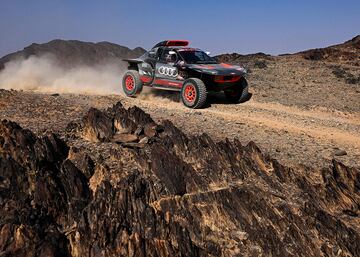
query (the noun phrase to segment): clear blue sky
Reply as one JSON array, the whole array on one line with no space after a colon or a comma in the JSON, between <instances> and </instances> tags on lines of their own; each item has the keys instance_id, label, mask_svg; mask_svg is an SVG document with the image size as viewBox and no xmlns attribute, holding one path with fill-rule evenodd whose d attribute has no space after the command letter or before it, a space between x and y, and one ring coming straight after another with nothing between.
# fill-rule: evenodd
<instances>
[{"instance_id":1,"label":"clear blue sky","mask_svg":"<svg viewBox=\"0 0 360 257\"><path fill-rule=\"evenodd\" d=\"M133 48L139 46L150 49L155 43L164 39L190 39L192 45L214 53L235 52L243 53L262 52L274 54L294 52L311 48L321 47L345 41L360 33L360 0L354 0L298 0L281 0L277 1L265 0L232 1L228 0L209 0L205 1L173 0L162 1L158 0L137 0L133 1L119 0L98 1L89 0L0 0L0 56L20 49L34 42L43 43L57 38L99 42L100 41L109 41Z\"/></svg>"}]
</instances>

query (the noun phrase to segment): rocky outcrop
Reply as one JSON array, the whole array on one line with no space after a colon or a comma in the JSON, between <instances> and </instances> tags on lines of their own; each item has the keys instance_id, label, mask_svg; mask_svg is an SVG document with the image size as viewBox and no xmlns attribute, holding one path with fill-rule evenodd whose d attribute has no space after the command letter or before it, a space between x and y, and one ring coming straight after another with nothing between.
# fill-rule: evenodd
<instances>
[{"instance_id":1,"label":"rocky outcrop","mask_svg":"<svg viewBox=\"0 0 360 257\"><path fill-rule=\"evenodd\" d=\"M228 62L232 63L237 62L247 62L252 60L261 59L271 59L272 56L268 54L263 53L259 52L261 53L249 54L244 54L246 55L236 53L228 54L223 54L215 56L216 59L220 62Z\"/></svg>"},{"instance_id":2,"label":"rocky outcrop","mask_svg":"<svg viewBox=\"0 0 360 257\"><path fill-rule=\"evenodd\" d=\"M359 62L360 54L359 56L360 42L360 34L352 39L341 44L336 45L323 48L312 49L308 50L298 53L304 58L309 60L320 61L341 61L354 62L359 66Z\"/></svg>"},{"instance_id":3,"label":"rocky outcrop","mask_svg":"<svg viewBox=\"0 0 360 257\"><path fill-rule=\"evenodd\" d=\"M334 160L332 167L316 170L308 168L290 169L268 156L264 155L254 143L243 146L238 140L215 142L207 135L187 136L167 120L159 124L137 107L126 109L120 103L105 111L90 109L81 122L71 124L66 132L65 141L50 133L40 137L10 121L0 121L0 256L337 256L360 256L359 206L360 202L360 169L347 167ZM122 137L133 140L117 140Z\"/></svg>"},{"instance_id":4,"label":"rocky outcrop","mask_svg":"<svg viewBox=\"0 0 360 257\"><path fill-rule=\"evenodd\" d=\"M267 67L267 63L270 62L274 61L275 57L268 54L263 53L259 53L242 55L242 54L235 53L229 54L223 54L215 56L215 58L218 62L225 63L239 64L244 66L246 67L248 72L251 73L252 68L253 69L263 69Z\"/></svg>"}]
</instances>

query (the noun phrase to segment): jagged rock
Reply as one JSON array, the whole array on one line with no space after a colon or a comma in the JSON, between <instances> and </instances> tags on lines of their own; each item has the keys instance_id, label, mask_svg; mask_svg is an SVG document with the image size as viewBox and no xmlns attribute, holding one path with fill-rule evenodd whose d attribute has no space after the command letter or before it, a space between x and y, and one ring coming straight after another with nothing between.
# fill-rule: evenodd
<instances>
[{"instance_id":1,"label":"jagged rock","mask_svg":"<svg viewBox=\"0 0 360 257\"><path fill-rule=\"evenodd\" d=\"M138 136L141 136L139 135L143 134L144 128L141 126L140 126L135 130L134 134Z\"/></svg>"},{"instance_id":2,"label":"jagged rock","mask_svg":"<svg viewBox=\"0 0 360 257\"><path fill-rule=\"evenodd\" d=\"M149 123L145 125L144 130L144 134L149 138L155 137L157 133L156 126L156 124Z\"/></svg>"},{"instance_id":3,"label":"jagged rock","mask_svg":"<svg viewBox=\"0 0 360 257\"><path fill-rule=\"evenodd\" d=\"M112 137L114 133L113 122L111 118L105 113L93 108L91 108L87 114L83 119L82 131L81 134L83 138L93 142L104 141L109 141Z\"/></svg>"},{"instance_id":4,"label":"jagged rock","mask_svg":"<svg viewBox=\"0 0 360 257\"><path fill-rule=\"evenodd\" d=\"M54 134L50 134L42 138L38 138L28 130L24 130L14 123L7 121L0 121L0 134L2 138L2 143L0 149L0 176L3 181L9 181L10 187L6 188L0 187L0 204L1 208L0 233L0 255L5 256L68 256L68 241L65 235L59 230L59 226L64 225L68 214L80 212L84 205L88 201L89 193L85 178L79 170L68 161L64 161L68 152L68 146Z\"/></svg>"},{"instance_id":5,"label":"jagged rock","mask_svg":"<svg viewBox=\"0 0 360 257\"><path fill-rule=\"evenodd\" d=\"M0 122L0 256L333 256L360 256L360 227L359 217L360 195L360 169L350 168L334 160L332 167L319 170L308 168L289 169L265 154L252 141L244 147L238 140L215 142L206 134L199 136L187 136L170 122L165 121L159 126L148 115L138 108L125 109L120 103L105 112L91 109L79 126L81 134L85 129L93 136L70 139L66 143L53 133L41 138L9 121ZM155 128L156 134L146 143L135 142L116 144L109 142L118 128L124 128L135 137L136 129L143 128L138 138L145 139L145 127ZM81 149L67 146L72 144L82 144Z\"/></svg>"},{"instance_id":6,"label":"jagged rock","mask_svg":"<svg viewBox=\"0 0 360 257\"><path fill-rule=\"evenodd\" d=\"M88 154L74 147L72 147L69 152L68 157L68 159L72 161L77 168L82 171L87 179L90 179L93 175L95 171L95 164L94 162Z\"/></svg>"},{"instance_id":7,"label":"jagged rock","mask_svg":"<svg viewBox=\"0 0 360 257\"><path fill-rule=\"evenodd\" d=\"M120 143L129 143L138 141L138 136L137 136L133 134L116 134L112 139L113 142Z\"/></svg>"},{"instance_id":8,"label":"jagged rock","mask_svg":"<svg viewBox=\"0 0 360 257\"><path fill-rule=\"evenodd\" d=\"M147 144L149 142L149 138L148 137L144 137L140 139L139 142L141 144Z\"/></svg>"},{"instance_id":9,"label":"jagged rock","mask_svg":"<svg viewBox=\"0 0 360 257\"><path fill-rule=\"evenodd\" d=\"M120 144L124 147L129 148L135 149L142 148L146 147L145 146L145 144L143 143L138 143L130 142L128 143L124 143Z\"/></svg>"},{"instance_id":10,"label":"jagged rock","mask_svg":"<svg viewBox=\"0 0 360 257\"><path fill-rule=\"evenodd\" d=\"M114 119L114 125L118 133L135 133L135 132L138 128L137 124L129 117L127 112L120 102L119 101L109 112Z\"/></svg>"}]
</instances>

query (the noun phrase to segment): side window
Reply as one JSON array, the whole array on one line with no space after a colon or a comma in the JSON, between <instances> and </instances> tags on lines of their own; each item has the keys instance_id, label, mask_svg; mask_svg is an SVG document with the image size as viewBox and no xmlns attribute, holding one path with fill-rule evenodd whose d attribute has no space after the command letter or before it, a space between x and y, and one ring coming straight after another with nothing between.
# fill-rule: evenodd
<instances>
[{"instance_id":1,"label":"side window","mask_svg":"<svg viewBox=\"0 0 360 257\"><path fill-rule=\"evenodd\" d=\"M171 49L167 49L163 50L163 53L161 57L160 58L160 62L165 63L175 63L177 60L177 54L170 54L170 51L174 51Z\"/></svg>"},{"instance_id":2,"label":"side window","mask_svg":"<svg viewBox=\"0 0 360 257\"><path fill-rule=\"evenodd\" d=\"M205 57L203 53L204 52L196 51L195 53L196 57L200 60L204 60L205 58L203 57Z\"/></svg>"},{"instance_id":3,"label":"side window","mask_svg":"<svg viewBox=\"0 0 360 257\"><path fill-rule=\"evenodd\" d=\"M157 59L160 60L161 60L161 59L163 52L163 47L162 49L161 47L157 49Z\"/></svg>"}]
</instances>

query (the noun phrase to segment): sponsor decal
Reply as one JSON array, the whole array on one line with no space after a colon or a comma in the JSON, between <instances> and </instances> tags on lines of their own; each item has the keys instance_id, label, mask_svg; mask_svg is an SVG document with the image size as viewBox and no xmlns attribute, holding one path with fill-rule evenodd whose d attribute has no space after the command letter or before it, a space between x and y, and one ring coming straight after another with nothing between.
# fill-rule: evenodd
<instances>
[{"instance_id":1,"label":"sponsor decal","mask_svg":"<svg viewBox=\"0 0 360 257\"><path fill-rule=\"evenodd\" d=\"M178 75L178 70L175 68L163 66L159 67L158 70L159 74L172 77L176 78Z\"/></svg>"}]
</instances>

